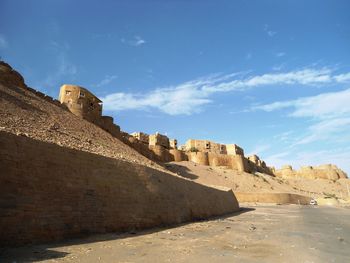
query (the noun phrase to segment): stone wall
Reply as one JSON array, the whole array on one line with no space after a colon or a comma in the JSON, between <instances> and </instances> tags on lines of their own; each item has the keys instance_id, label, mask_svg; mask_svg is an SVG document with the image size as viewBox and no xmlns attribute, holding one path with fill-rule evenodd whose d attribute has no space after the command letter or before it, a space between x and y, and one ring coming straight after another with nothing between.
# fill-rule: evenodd
<instances>
[{"instance_id":1,"label":"stone wall","mask_svg":"<svg viewBox=\"0 0 350 263\"><path fill-rule=\"evenodd\" d=\"M170 147L169 142L169 138L167 136L157 133L155 134L149 135L149 146L161 146L167 149L171 148Z\"/></svg>"},{"instance_id":2,"label":"stone wall","mask_svg":"<svg viewBox=\"0 0 350 263\"><path fill-rule=\"evenodd\" d=\"M343 178L347 178L347 174L336 166L337 165L328 164L324 164L326 165L321 165L313 167L314 166L303 166L298 170L293 170L292 166L288 165L284 165L281 169L275 171L275 175L279 177L286 178L301 178L316 179L320 179L337 180Z\"/></svg>"},{"instance_id":3,"label":"stone wall","mask_svg":"<svg viewBox=\"0 0 350 263\"><path fill-rule=\"evenodd\" d=\"M308 205L310 202L312 198L310 197L297 194L285 193L236 193L237 198L239 202L256 203L264 203L285 204L297 204Z\"/></svg>"},{"instance_id":4,"label":"stone wall","mask_svg":"<svg viewBox=\"0 0 350 263\"><path fill-rule=\"evenodd\" d=\"M198 164L212 166L225 166L231 169L237 170L242 172L247 171L247 160L243 157L245 156L237 155L232 155L220 154L209 152L187 152L188 158L191 161Z\"/></svg>"},{"instance_id":5,"label":"stone wall","mask_svg":"<svg viewBox=\"0 0 350 263\"><path fill-rule=\"evenodd\" d=\"M16 245L34 242L45 242L80 236L92 233L100 233L152 227L161 225L174 224L186 221L220 215L238 210L238 204L232 190L204 186L183 178L133 163L66 148L57 145L31 139L27 137L0 132L0 246L9 245Z\"/></svg>"}]
</instances>

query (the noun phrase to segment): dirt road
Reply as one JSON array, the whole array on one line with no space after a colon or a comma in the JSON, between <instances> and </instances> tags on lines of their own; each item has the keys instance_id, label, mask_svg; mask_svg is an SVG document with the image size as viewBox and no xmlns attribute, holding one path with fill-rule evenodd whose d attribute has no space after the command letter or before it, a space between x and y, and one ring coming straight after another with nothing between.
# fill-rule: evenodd
<instances>
[{"instance_id":1,"label":"dirt road","mask_svg":"<svg viewBox=\"0 0 350 263\"><path fill-rule=\"evenodd\" d=\"M216 219L186 224L172 228L154 229L142 232L134 232L126 234L114 234L102 235L56 244L24 247L15 249L2 249L0 253L1 262L29 262L36 261L59 262L214 262L327 262L349 262L350 256L350 208L316 207L289 205L290 206L266 206L246 208L240 213Z\"/></svg>"}]
</instances>

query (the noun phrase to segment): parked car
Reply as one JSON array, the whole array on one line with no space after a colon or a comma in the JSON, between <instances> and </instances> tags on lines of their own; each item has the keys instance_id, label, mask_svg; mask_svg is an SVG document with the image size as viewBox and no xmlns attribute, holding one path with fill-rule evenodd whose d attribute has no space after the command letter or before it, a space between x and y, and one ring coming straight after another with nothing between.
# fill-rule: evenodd
<instances>
[{"instance_id":1,"label":"parked car","mask_svg":"<svg viewBox=\"0 0 350 263\"><path fill-rule=\"evenodd\" d=\"M317 201L315 199L311 199L310 204L311 205L317 205Z\"/></svg>"}]
</instances>

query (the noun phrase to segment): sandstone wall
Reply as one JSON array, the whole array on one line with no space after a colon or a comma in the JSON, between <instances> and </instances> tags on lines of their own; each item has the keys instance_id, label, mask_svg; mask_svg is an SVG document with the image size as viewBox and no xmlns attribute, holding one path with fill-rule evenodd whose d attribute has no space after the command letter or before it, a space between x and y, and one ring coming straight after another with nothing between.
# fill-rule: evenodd
<instances>
[{"instance_id":1,"label":"sandstone wall","mask_svg":"<svg viewBox=\"0 0 350 263\"><path fill-rule=\"evenodd\" d=\"M195 163L203 165L209 165L209 161L208 154L207 152L188 152L188 154L189 160Z\"/></svg>"},{"instance_id":2,"label":"sandstone wall","mask_svg":"<svg viewBox=\"0 0 350 263\"><path fill-rule=\"evenodd\" d=\"M34 242L44 242L85 235L91 233L100 233L150 227L177 223L224 214L238 210L238 203L231 189L222 189L205 186L180 177L147 167L124 161L66 148L57 145L7 133L0 132L0 246L9 245L16 245Z\"/></svg>"},{"instance_id":3,"label":"sandstone wall","mask_svg":"<svg viewBox=\"0 0 350 263\"><path fill-rule=\"evenodd\" d=\"M236 196L239 202L258 203L265 203L286 204L299 204L306 205L310 203L311 199L311 197L296 194L286 193L235 193Z\"/></svg>"},{"instance_id":4,"label":"sandstone wall","mask_svg":"<svg viewBox=\"0 0 350 263\"><path fill-rule=\"evenodd\" d=\"M275 171L275 175L279 177L288 178L299 178L316 179L320 179L337 180L343 178L347 178L347 176L345 172L340 169L336 166L331 164L327 164L325 165L321 165L313 167L311 166L303 166L298 170L294 170L293 171L292 166L288 165L283 166L281 169Z\"/></svg>"},{"instance_id":5,"label":"sandstone wall","mask_svg":"<svg viewBox=\"0 0 350 263\"><path fill-rule=\"evenodd\" d=\"M168 151L170 152L170 153L173 157L173 159L175 162L188 161L188 157L185 153L185 152L175 149L172 149Z\"/></svg>"}]
</instances>

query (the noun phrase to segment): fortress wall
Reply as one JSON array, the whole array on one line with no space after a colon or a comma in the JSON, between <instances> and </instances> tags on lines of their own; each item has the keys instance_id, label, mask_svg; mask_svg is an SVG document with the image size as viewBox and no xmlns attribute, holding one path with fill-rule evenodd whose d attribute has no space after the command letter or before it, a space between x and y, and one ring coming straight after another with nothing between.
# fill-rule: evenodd
<instances>
[{"instance_id":1,"label":"fortress wall","mask_svg":"<svg viewBox=\"0 0 350 263\"><path fill-rule=\"evenodd\" d=\"M275 173L276 176L279 177L283 178L296 177L296 173L292 168L291 166L286 166L282 167L282 169L276 170Z\"/></svg>"},{"instance_id":2,"label":"fortress wall","mask_svg":"<svg viewBox=\"0 0 350 263\"><path fill-rule=\"evenodd\" d=\"M195 163L205 165L209 165L209 161L208 154L207 152L189 152L188 154L189 160Z\"/></svg>"},{"instance_id":3,"label":"fortress wall","mask_svg":"<svg viewBox=\"0 0 350 263\"><path fill-rule=\"evenodd\" d=\"M311 199L311 197L301 195L297 194L285 193L235 193L236 196L239 202L256 203L265 203L286 204L299 204L306 205L310 203Z\"/></svg>"},{"instance_id":4,"label":"fortress wall","mask_svg":"<svg viewBox=\"0 0 350 263\"><path fill-rule=\"evenodd\" d=\"M172 155L175 162L188 161L188 156L182 151L176 149L172 149L169 151L171 155Z\"/></svg>"},{"instance_id":5,"label":"fortress wall","mask_svg":"<svg viewBox=\"0 0 350 263\"><path fill-rule=\"evenodd\" d=\"M21 136L0 132L0 139L0 246L53 241L95 233L101 233L145 228L178 223L233 212L239 209L237 201L231 189L225 188L215 188L199 184L186 179L144 166L71 149Z\"/></svg>"},{"instance_id":6,"label":"fortress wall","mask_svg":"<svg viewBox=\"0 0 350 263\"><path fill-rule=\"evenodd\" d=\"M240 155L232 155L231 158L232 165L232 169L234 169L243 172L248 172L249 170L248 165L248 161L244 156Z\"/></svg>"},{"instance_id":7,"label":"fortress wall","mask_svg":"<svg viewBox=\"0 0 350 263\"><path fill-rule=\"evenodd\" d=\"M319 179L337 180L341 178L347 178L345 173L344 172L333 165L328 164L326 165L321 165L316 167L308 166L304 166L300 168L300 169L296 171L292 169L291 165L286 165L281 168L283 169L277 170L275 171L275 175L279 177L288 178L292 177L296 178Z\"/></svg>"},{"instance_id":8,"label":"fortress wall","mask_svg":"<svg viewBox=\"0 0 350 263\"><path fill-rule=\"evenodd\" d=\"M208 157L209 165L212 166L228 166L226 167L232 168L232 161L231 156L223 154L212 153L208 153Z\"/></svg>"},{"instance_id":9,"label":"fortress wall","mask_svg":"<svg viewBox=\"0 0 350 263\"><path fill-rule=\"evenodd\" d=\"M170 154L169 150L163 147L164 146L156 145L150 145L149 148L155 155L157 160L161 162L169 162L174 161L174 156Z\"/></svg>"}]
</instances>

